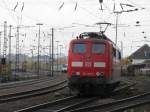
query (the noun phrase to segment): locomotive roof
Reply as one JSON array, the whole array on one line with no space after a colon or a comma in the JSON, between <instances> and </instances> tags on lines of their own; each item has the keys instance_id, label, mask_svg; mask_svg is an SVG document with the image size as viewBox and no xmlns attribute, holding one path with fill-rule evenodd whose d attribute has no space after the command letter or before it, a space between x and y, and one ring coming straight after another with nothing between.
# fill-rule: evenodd
<instances>
[{"instance_id":1,"label":"locomotive roof","mask_svg":"<svg viewBox=\"0 0 150 112\"><path fill-rule=\"evenodd\" d=\"M76 38L78 39L96 39L97 41L97 39L109 41L114 44L103 32L83 32L85 33L81 33L79 36L79 37Z\"/></svg>"},{"instance_id":2,"label":"locomotive roof","mask_svg":"<svg viewBox=\"0 0 150 112\"><path fill-rule=\"evenodd\" d=\"M103 32L86 32L82 33L78 36L80 37L76 37L78 38L71 41L74 42L78 40L79 41L85 41L85 38L87 40L88 39L92 40L90 39L97 41L97 40L106 41L112 44L115 48L119 49L115 44L115 43L108 38Z\"/></svg>"}]
</instances>

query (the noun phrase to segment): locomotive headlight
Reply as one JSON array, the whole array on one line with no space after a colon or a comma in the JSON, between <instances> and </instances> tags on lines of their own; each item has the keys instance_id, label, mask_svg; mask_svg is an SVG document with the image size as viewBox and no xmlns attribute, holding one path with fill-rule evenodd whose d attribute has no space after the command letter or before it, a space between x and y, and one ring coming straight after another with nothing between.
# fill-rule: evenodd
<instances>
[{"instance_id":1,"label":"locomotive headlight","mask_svg":"<svg viewBox=\"0 0 150 112\"><path fill-rule=\"evenodd\" d=\"M104 75L104 73L103 72L99 73L101 72L96 72L96 76L101 77L105 76Z\"/></svg>"},{"instance_id":2,"label":"locomotive headlight","mask_svg":"<svg viewBox=\"0 0 150 112\"><path fill-rule=\"evenodd\" d=\"M104 74L103 71L102 73L101 71L100 76L102 76L103 78Z\"/></svg>"},{"instance_id":3,"label":"locomotive headlight","mask_svg":"<svg viewBox=\"0 0 150 112\"><path fill-rule=\"evenodd\" d=\"M98 72L96 72L96 76L100 76L100 73Z\"/></svg>"},{"instance_id":4,"label":"locomotive headlight","mask_svg":"<svg viewBox=\"0 0 150 112\"><path fill-rule=\"evenodd\" d=\"M79 76L80 74L80 72L76 72L76 75Z\"/></svg>"}]
</instances>

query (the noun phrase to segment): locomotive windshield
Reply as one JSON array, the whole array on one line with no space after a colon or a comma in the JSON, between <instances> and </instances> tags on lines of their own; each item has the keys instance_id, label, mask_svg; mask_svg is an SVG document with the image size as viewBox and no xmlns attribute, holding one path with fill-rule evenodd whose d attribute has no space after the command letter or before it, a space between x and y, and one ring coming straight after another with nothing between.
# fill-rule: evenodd
<instances>
[{"instance_id":1,"label":"locomotive windshield","mask_svg":"<svg viewBox=\"0 0 150 112\"><path fill-rule=\"evenodd\" d=\"M100 54L104 54L105 49L105 45L104 44L96 43L92 45L92 53Z\"/></svg>"},{"instance_id":2,"label":"locomotive windshield","mask_svg":"<svg viewBox=\"0 0 150 112\"><path fill-rule=\"evenodd\" d=\"M82 43L80 44L79 42L78 44L74 44L73 47L73 53L85 53L86 51L86 44Z\"/></svg>"}]
</instances>

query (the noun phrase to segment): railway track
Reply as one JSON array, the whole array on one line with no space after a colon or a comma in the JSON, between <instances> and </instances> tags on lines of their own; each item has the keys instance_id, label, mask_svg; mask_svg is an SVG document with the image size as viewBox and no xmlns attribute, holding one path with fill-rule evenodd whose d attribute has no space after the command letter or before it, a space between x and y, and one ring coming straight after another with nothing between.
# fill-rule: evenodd
<instances>
[{"instance_id":1,"label":"railway track","mask_svg":"<svg viewBox=\"0 0 150 112\"><path fill-rule=\"evenodd\" d=\"M47 86L42 88L26 91L20 92L7 94L0 96L0 103L6 103L4 102L14 101L25 98L33 97L46 94L54 92L65 88L66 86L67 88L66 80L63 81L59 82L58 82L50 86Z\"/></svg>"},{"instance_id":2,"label":"railway track","mask_svg":"<svg viewBox=\"0 0 150 112\"><path fill-rule=\"evenodd\" d=\"M86 106L88 107L79 108L74 110L68 111L71 112L92 112L90 111L95 112L118 112L131 108L136 107L142 105L144 105L150 103L150 92L146 92L148 93L145 93L131 97L119 100L117 100L104 104L99 104L91 106Z\"/></svg>"},{"instance_id":3,"label":"railway track","mask_svg":"<svg viewBox=\"0 0 150 112\"><path fill-rule=\"evenodd\" d=\"M116 108L108 112L118 112L130 109L130 108L134 108L139 106L143 106L150 103L150 100L148 99L143 101L139 102L134 103L136 104L125 105L121 107Z\"/></svg>"},{"instance_id":4,"label":"railway track","mask_svg":"<svg viewBox=\"0 0 150 112\"><path fill-rule=\"evenodd\" d=\"M50 77L45 77L47 78L36 79L25 81L11 82L6 84L2 84L0 85L0 89L6 89L13 88L21 86L25 86L34 84L39 83L45 81L49 81L53 79L47 79Z\"/></svg>"},{"instance_id":5,"label":"railway track","mask_svg":"<svg viewBox=\"0 0 150 112\"><path fill-rule=\"evenodd\" d=\"M129 89L129 88L134 86L135 84L136 86L136 82L130 83L132 82L127 82L127 85L123 85L117 88L112 92L114 93L121 92L123 89L123 91Z\"/></svg>"},{"instance_id":6,"label":"railway track","mask_svg":"<svg viewBox=\"0 0 150 112\"><path fill-rule=\"evenodd\" d=\"M76 96L72 96L68 97L54 101L41 104L27 108L15 111L13 112L34 112L32 111L36 112L49 111L62 112L71 110L83 105L96 100L97 99L96 97L86 98L80 98Z\"/></svg>"},{"instance_id":7,"label":"railway track","mask_svg":"<svg viewBox=\"0 0 150 112\"><path fill-rule=\"evenodd\" d=\"M1 83L0 86L0 90L5 89L16 88L14 87L25 86L30 85L43 82L44 81L49 81L54 79L58 77L58 75L56 75L52 77L46 76L42 77L38 79L36 78L37 79L32 79L24 81L20 81L5 83ZM59 75L59 77L60 77L60 76Z\"/></svg>"},{"instance_id":8,"label":"railway track","mask_svg":"<svg viewBox=\"0 0 150 112\"><path fill-rule=\"evenodd\" d=\"M48 112L46 111L53 112L59 112L72 111L78 108L84 107L86 105L91 104L89 103L94 102L102 98L99 97L87 98L82 99L77 97L66 97L68 98L61 99L51 102L49 102L33 106L23 109L22 109L14 112ZM120 89L120 91L129 87L133 86L135 84L132 84L128 85L121 87L114 91L118 92ZM81 110L77 111L80 112L80 111ZM110 99L109 97L108 99Z\"/></svg>"},{"instance_id":9,"label":"railway track","mask_svg":"<svg viewBox=\"0 0 150 112\"><path fill-rule=\"evenodd\" d=\"M0 99L11 96L16 95L22 94L22 93L26 94L24 93L30 93L28 92L32 91L30 92L38 90L36 91L38 91L42 89L43 91L44 87L46 89L57 82L64 81L66 80L66 77L63 75L56 78L48 79L44 80L46 79L43 79L39 80L35 82L31 82L28 84L29 83L22 84L18 86L14 85L4 89L0 89Z\"/></svg>"}]
</instances>

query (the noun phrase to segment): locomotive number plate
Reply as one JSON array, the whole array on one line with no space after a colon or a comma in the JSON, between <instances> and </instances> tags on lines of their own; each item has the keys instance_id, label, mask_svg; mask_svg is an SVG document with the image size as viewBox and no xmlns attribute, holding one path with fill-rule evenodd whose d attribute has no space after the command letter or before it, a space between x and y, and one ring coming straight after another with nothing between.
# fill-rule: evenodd
<instances>
[{"instance_id":1,"label":"locomotive number plate","mask_svg":"<svg viewBox=\"0 0 150 112\"><path fill-rule=\"evenodd\" d=\"M91 62L85 62L85 67L91 67L92 66Z\"/></svg>"}]
</instances>

